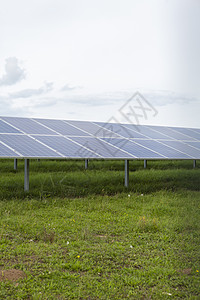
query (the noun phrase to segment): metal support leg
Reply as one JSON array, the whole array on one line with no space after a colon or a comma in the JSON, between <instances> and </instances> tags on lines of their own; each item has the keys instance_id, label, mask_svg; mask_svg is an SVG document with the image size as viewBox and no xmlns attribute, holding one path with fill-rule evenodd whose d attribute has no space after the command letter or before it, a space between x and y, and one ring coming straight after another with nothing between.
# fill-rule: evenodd
<instances>
[{"instance_id":1,"label":"metal support leg","mask_svg":"<svg viewBox=\"0 0 200 300\"><path fill-rule=\"evenodd\" d=\"M129 160L125 160L125 186L128 187L129 183Z\"/></svg>"},{"instance_id":2,"label":"metal support leg","mask_svg":"<svg viewBox=\"0 0 200 300\"><path fill-rule=\"evenodd\" d=\"M88 169L88 161L90 160L86 159L85 160L85 169Z\"/></svg>"},{"instance_id":3,"label":"metal support leg","mask_svg":"<svg viewBox=\"0 0 200 300\"><path fill-rule=\"evenodd\" d=\"M196 160L193 160L193 168L196 168Z\"/></svg>"},{"instance_id":4,"label":"metal support leg","mask_svg":"<svg viewBox=\"0 0 200 300\"><path fill-rule=\"evenodd\" d=\"M24 191L27 192L29 191L29 159L25 159L24 164L25 162L24 167Z\"/></svg>"},{"instance_id":5,"label":"metal support leg","mask_svg":"<svg viewBox=\"0 0 200 300\"><path fill-rule=\"evenodd\" d=\"M14 159L14 170L17 170L17 159Z\"/></svg>"},{"instance_id":6,"label":"metal support leg","mask_svg":"<svg viewBox=\"0 0 200 300\"><path fill-rule=\"evenodd\" d=\"M146 170L147 166L147 160L144 160L144 167Z\"/></svg>"}]
</instances>

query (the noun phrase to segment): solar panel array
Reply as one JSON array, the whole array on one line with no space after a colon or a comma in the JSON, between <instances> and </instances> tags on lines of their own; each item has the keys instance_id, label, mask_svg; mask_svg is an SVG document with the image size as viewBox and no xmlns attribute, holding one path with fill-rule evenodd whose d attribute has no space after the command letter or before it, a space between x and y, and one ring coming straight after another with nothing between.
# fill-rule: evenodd
<instances>
[{"instance_id":1,"label":"solar panel array","mask_svg":"<svg viewBox=\"0 0 200 300\"><path fill-rule=\"evenodd\" d=\"M171 127L153 126L126 124L121 124L83 121L59 120L7 117L0 117L0 158L65 158L76 159L83 158L87 159L91 158L98 159L200 159L200 129Z\"/></svg>"}]
</instances>

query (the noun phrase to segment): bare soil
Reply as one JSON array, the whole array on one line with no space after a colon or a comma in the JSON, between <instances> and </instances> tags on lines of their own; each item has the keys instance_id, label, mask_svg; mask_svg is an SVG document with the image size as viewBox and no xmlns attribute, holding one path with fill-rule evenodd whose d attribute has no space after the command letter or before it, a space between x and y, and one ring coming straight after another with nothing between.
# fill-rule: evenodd
<instances>
[{"instance_id":1,"label":"bare soil","mask_svg":"<svg viewBox=\"0 0 200 300\"><path fill-rule=\"evenodd\" d=\"M8 270L0 270L0 281L4 281L8 280L14 282L20 280L18 279L22 279L26 277L26 274L21 270L14 269L10 269Z\"/></svg>"}]
</instances>

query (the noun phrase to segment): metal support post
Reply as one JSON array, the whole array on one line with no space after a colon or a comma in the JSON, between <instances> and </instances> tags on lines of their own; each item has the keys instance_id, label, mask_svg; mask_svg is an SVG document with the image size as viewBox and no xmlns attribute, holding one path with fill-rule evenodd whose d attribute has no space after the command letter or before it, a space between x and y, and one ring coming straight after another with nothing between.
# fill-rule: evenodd
<instances>
[{"instance_id":1,"label":"metal support post","mask_svg":"<svg viewBox=\"0 0 200 300\"><path fill-rule=\"evenodd\" d=\"M196 160L193 160L193 168L196 168Z\"/></svg>"},{"instance_id":2,"label":"metal support post","mask_svg":"<svg viewBox=\"0 0 200 300\"><path fill-rule=\"evenodd\" d=\"M129 160L125 160L125 186L128 187L129 183Z\"/></svg>"},{"instance_id":3,"label":"metal support post","mask_svg":"<svg viewBox=\"0 0 200 300\"><path fill-rule=\"evenodd\" d=\"M88 161L90 160L86 159L85 160L85 169L88 169Z\"/></svg>"},{"instance_id":4,"label":"metal support post","mask_svg":"<svg viewBox=\"0 0 200 300\"><path fill-rule=\"evenodd\" d=\"M29 159L25 159L24 164L24 191L27 192L29 191Z\"/></svg>"},{"instance_id":5,"label":"metal support post","mask_svg":"<svg viewBox=\"0 0 200 300\"><path fill-rule=\"evenodd\" d=\"M144 167L146 170L147 166L147 160L144 160Z\"/></svg>"},{"instance_id":6,"label":"metal support post","mask_svg":"<svg viewBox=\"0 0 200 300\"><path fill-rule=\"evenodd\" d=\"M17 170L17 159L14 159L14 170Z\"/></svg>"}]
</instances>

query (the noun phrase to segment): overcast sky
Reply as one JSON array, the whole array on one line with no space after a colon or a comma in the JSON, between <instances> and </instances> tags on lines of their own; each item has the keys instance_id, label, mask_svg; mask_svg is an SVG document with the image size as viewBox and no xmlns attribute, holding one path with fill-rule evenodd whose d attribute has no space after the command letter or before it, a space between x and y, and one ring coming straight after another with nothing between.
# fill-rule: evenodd
<instances>
[{"instance_id":1,"label":"overcast sky","mask_svg":"<svg viewBox=\"0 0 200 300\"><path fill-rule=\"evenodd\" d=\"M0 115L9 116L15 116L104 121L113 120L120 122L134 121L143 124L165 125L195 127L200 127L200 0L194 0L19 0L1 0L0 18ZM129 100L138 91L145 97L140 100L136 97ZM142 113L140 105L146 106L146 114ZM125 117L132 114L127 109L134 111L131 118Z\"/></svg>"}]
</instances>

